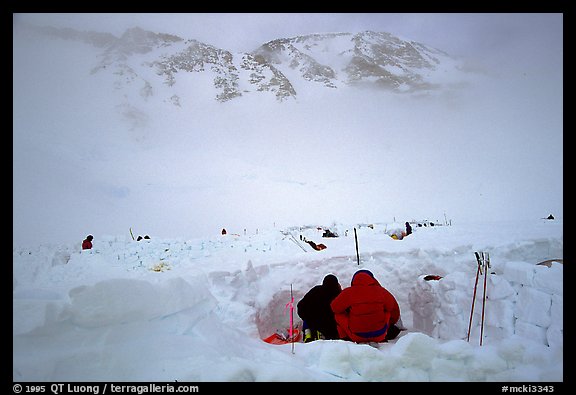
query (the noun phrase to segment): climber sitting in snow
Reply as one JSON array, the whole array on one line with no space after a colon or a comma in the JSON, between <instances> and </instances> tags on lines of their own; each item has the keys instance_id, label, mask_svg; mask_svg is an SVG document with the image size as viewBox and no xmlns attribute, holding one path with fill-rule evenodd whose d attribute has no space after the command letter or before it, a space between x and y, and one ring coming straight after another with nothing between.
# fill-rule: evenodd
<instances>
[{"instance_id":1,"label":"climber sitting in snow","mask_svg":"<svg viewBox=\"0 0 576 395\"><path fill-rule=\"evenodd\" d=\"M405 236L407 236L411 234L412 234L412 228L409 222L405 222L406 231L405 232Z\"/></svg>"},{"instance_id":2,"label":"climber sitting in snow","mask_svg":"<svg viewBox=\"0 0 576 395\"><path fill-rule=\"evenodd\" d=\"M397 223L391 224L386 233L392 238L396 240L403 240L405 236L412 233L412 229L408 222L405 222L405 227Z\"/></svg>"},{"instance_id":3,"label":"climber sitting in snow","mask_svg":"<svg viewBox=\"0 0 576 395\"><path fill-rule=\"evenodd\" d=\"M311 240L307 240L304 236L303 241L309 244L313 249L318 251L323 250L327 248L326 245L322 244L323 243L317 244Z\"/></svg>"},{"instance_id":4,"label":"climber sitting in snow","mask_svg":"<svg viewBox=\"0 0 576 395\"><path fill-rule=\"evenodd\" d=\"M91 235L89 235L83 240L82 245L82 250L87 250L92 249L93 245L92 244L93 236Z\"/></svg>"},{"instance_id":5,"label":"climber sitting in snow","mask_svg":"<svg viewBox=\"0 0 576 395\"><path fill-rule=\"evenodd\" d=\"M329 238L334 238L338 237L338 235L330 230L328 229L326 229L323 234L322 237Z\"/></svg>"},{"instance_id":6,"label":"climber sitting in snow","mask_svg":"<svg viewBox=\"0 0 576 395\"><path fill-rule=\"evenodd\" d=\"M351 281L351 286L345 289L332 301L331 306L334 313L340 338L360 343L371 342L381 342L393 339L399 334L400 329L396 324L400 324L400 308L395 298L390 292L380 285L371 272L363 269L356 272Z\"/></svg>"},{"instance_id":7,"label":"climber sitting in snow","mask_svg":"<svg viewBox=\"0 0 576 395\"><path fill-rule=\"evenodd\" d=\"M297 303L297 312L299 316L303 321L304 339L305 343L320 339L339 339L339 335L336 326L336 322L330 304L341 291L341 287L336 276L331 273L325 276L321 285L317 285L310 289L302 299Z\"/></svg>"}]
</instances>

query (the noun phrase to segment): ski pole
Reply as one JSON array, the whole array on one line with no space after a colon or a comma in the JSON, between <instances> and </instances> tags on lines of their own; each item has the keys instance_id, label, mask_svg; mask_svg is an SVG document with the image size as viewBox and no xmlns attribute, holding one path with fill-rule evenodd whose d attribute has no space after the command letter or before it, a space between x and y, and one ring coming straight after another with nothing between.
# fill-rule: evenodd
<instances>
[{"instance_id":1,"label":"ski pole","mask_svg":"<svg viewBox=\"0 0 576 395\"><path fill-rule=\"evenodd\" d=\"M286 304L286 308L290 308L290 320L289 337L291 344L292 353L294 353L294 341L293 320L293 313L294 307L293 303L294 301L292 287L292 283L290 286L290 292L291 298L290 302Z\"/></svg>"},{"instance_id":2,"label":"ski pole","mask_svg":"<svg viewBox=\"0 0 576 395\"><path fill-rule=\"evenodd\" d=\"M469 325L467 337L467 341L469 342L470 335L472 323L474 309L475 303L476 294L479 275L481 272L481 268L480 257L477 251L475 254L477 261L477 269L475 283L473 292L473 296L471 310L469 322Z\"/></svg>"},{"instance_id":3,"label":"ski pole","mask_svg":"<svg viewBox=\"0 0 576 395\"><path fill-rule=\"evenodd\" d=\"M360 265L360 261L358 247L358 241L356 228L354 228L355 241L356 249L357 261L358 265Z\"/></svg>"},{"instance_id":4,"label":"ski pole","mask_svg":"<svg viewBox=\"0 0 576 395\"><path fill-rule=\"evenodd\" d=\"M483 337L484 321L485 313L486 291L487 284L488 268L490 267L489 260L489 255L490 254L486 253L486 257L484 257L484 253L482 253L482 259L484 267L484 273L483 296L483 300L482 309L481 322L480 345L482 347Z\"/></svg>"}]
</instances>

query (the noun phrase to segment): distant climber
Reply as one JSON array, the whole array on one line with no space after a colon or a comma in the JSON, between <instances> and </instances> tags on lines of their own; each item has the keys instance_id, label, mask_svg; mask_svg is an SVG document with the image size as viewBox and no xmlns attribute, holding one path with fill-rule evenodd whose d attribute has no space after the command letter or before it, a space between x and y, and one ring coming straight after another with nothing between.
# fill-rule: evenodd
<instances>
[{"instance_id":1,"label":"distant climber","mask_svg":"<svg viewBox=\"0 0 576 395\"><path fill-rule=\"evenodd\" d=\"M83 240L82 245L82 250L92 249L93 245L92 244L93 236L91 235L89 235Z\"/></svg>"},{"instance_id":2,"label":"distant climber","mask_svg":"<svg viewBox=\"0 0 576 395\"><path fill-rule=\"evenodd\" d=\"M328 229L326 229L323 234L322 237L330 238L334 238L339 236L338 235Z\"/></svg>"},{"instance_id":3,"label":"distant climber","mask_svg":"<svg viewBox=\"0 0 576 395\"><path fill-rule=\"evenodd\" d=\"M226 235L227 233L226 229L224 227L221 232L222 235Z\"/></svg>"},{"instance_id":4,"label":"distant climber","mask_svg":"<svg viewBox=\"0 0 576 395\"><path fill-rule=\"evenodd\" d=\"M303 241L309 244L313 249L318 251L326 249L327 247L326 245L319 243L321 244L316 244L316 243L310 240L307 240L304 236Z\"/></svg>"},{"instance_id":5,"label":"distant climber","mask_svg":"<svg viewBox=\"0 0 576 395\"><path fill-rule=\"evenodd\" d=\"M412 234L412 228L409 222L405 222L406 230L406 236Z\"/></svg>"}]
</instances>

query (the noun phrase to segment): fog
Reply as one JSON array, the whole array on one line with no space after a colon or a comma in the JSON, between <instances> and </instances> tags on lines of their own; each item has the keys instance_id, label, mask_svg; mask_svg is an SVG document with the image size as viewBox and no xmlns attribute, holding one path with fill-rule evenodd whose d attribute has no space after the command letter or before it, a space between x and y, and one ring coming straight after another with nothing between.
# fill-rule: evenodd
<instances>
[{"instance_id":1,"label":"fog","mask_svg":"<svg viewBox=\"0 0 576 395\"><path fill-rule=\"evenodd\" d=\"M292 225L339 222L358 223L416 219L478 221L501 218L524 219L563 215L563 122L562 15L479 15L457 45L451 30L473 20L471 15L450 15L452 23L438 24L427 43L417 21L429 16L416 13L405 31L397 32L380 22L381 30L418 40L443 50L454 49L466 58L466 67L474 72L466 83L437 95L417 97L352 88L329 90L304 85L296 87L297 99L281 102L252 94L222 104L213 99L213 92L196 85L185 109L155 99L126 106L125 91L114 89L102 73L90 74L98 60L93 50L78 42L34 39L18 31L22 22L61 22L61 26L108 31L119 36L128 22L137 22L142 27L183 36L182 18L168 14L114 18L96 15L100 28L88 24L85 15L18 15L14 16L13 85L13 245L80 242L89 232L95 236L128 234L129 229L156 237L192 238L215 234L224 226L234 232ZM191 38L251 49L269 39L298 34L269 27L278 15L256 14L245 20L251 42L226 43L210 28L226 21L243 20L238 14L189 15L192 21L206 21ZM302 18L303 34L330 28L325 20L343 20L338 14L315 22L311 15L290 14L289 18ZM359 15L352 16L356 31L375 29L374 17L367 17L364 29ZM445 20L449 16L430 14L430 20ZM522 35L531 26L529 37Z\"/></svg>"}]
</instances>

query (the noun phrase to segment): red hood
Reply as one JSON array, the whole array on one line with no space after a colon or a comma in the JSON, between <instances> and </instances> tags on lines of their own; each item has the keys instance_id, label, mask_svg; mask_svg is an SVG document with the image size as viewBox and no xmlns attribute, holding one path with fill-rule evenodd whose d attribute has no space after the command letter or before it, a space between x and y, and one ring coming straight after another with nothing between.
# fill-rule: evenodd
<instances>
[{"instance_id":1,"label":"red hood","mask_svg":"<svg viewBox=\"0 0 576 395\"><path fill-rule=\"evenodd\" d=\"M363 271L355 273L355 274L352 279L351 284L353 286L358 286L356 285L365 286L376 285L380 285L378 281L368 273Z\"/></svg>"}]
</instances>

